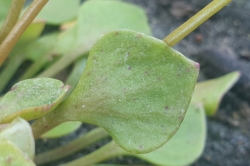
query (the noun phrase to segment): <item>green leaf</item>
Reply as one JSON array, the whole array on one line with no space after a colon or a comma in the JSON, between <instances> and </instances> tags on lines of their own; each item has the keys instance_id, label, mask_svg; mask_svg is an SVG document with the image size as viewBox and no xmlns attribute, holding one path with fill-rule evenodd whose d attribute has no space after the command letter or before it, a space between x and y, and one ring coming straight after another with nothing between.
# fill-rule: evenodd
<instances>
[{"instance_id":1,"label":"green leaf","mask_svg":"<svg viewBox=\"0 0 250 166\"><path fill-rule=\"evenodd\" d=\"M30 125L29 124L29 123L22 119L18 117L10 124L5 129L0 132L0 142L5 139L6 139L14 143L25 155L31 159L34 159L35 151L35 143Z\"/></svg>"},{"instance_id":2,"label":"green leaf","mask_svg":"<svg viewBox=\"0 0 250 166\"><path fill-rule=\"evenodd\" d=\"M199 158L203 151L205 146L206 136L206 119L204 110L202 104L191 104L179 129L173 137L164 145L160 148L152 152L147 154L137 155L136 156L153 164L158 165L163 165L165 166L170 165L181 166L185 165L189 165Z\"/></svg>"},{"instance_id":3,"label":"green leaf","mask_svg":"<svg viewBox=\"0 0 250 166\"><path fill-rule=\"evenodd\" d=\"M144 33L150 35L151 33L150 29L145 12L140 8L136 6L119 1L109 0L110 1L100 0L93 0L84 2L79 12L79 16L76 25L64 33L58 43L58 50L62 50L61 53L65 54L61 59L45 71L38 76L41 77L51 77L68 66L80 56L89 52L95 41L103 34L111 30L124 28L133 30Z\"/></svg>"},{"instance_id":4,"label":"green leaf","mask_svg":"<svg viewBox=\"0 0 250 166\"><path fill-rule=\"evenodd\" d=\"M43 118L51 127L65 121L81 121L99 126L107 130L118 144L127 151L134 153L146 153L155 150L164 144L172 137L179 127L184 117L185 113L190 101L198 74L199 68L198 64L188 59L168 46L162 41L143 34L128 30L119 30L110 32L102 36L94 45L90 53L87 64L80 81L76 88L65 102L62 103L53 113ZM33 131L36 135L36 130L41 131L45 129L41 120L33 126Z\"/></svg>"},{"instance_id":5,"label":"green leaf","mask_svg":"<svg viewBox=\"0 0 250 166\"><path fill-rule=\"evenodd\" d=\"M194 94L192 100L192 102L202 102L203 104L207 115L211 116L215 114L224 95L232 86L236 83L240 76L240 73L238 72L233 72L224 76L199 83L197 83L195 89Z\"/></svg>"},{"instance_id":6,"label":"green leaf","mask_svg":"<svg viewBox=\"0 0 250 166\"><path fill-rule=\"evenodd\" d=\"M76 130L80 127L82 123L81 122L73 121L67 121L69 122L65 122L49 131L41 136L43 138L55 138L64 136L71 133Z\"/></svg>"},{"instance_id":7,"label":"green leaf","mask_svg":"<svg viewBox=\"0 0 250 166\"><path fill-rule=\"evenodd\" d=\"M191 104L189 107L185 117L179 129L173 137L164 145L158 149L152 152L145 154L135 154L129 153L120 148L113 140L109 143L89 154L68 163L64 166L85 165L89 165L100 162L108 160L108 159L120 156L128 155L137 157L147 161L152 164L157 165L162 165L167 166L171 165L178 166L188 165L195 161L202 153L205 145L206 135L206 119L203 107L201 103L197 103L195 104Z\"/></svg>"},{"instance_id":8,"label":"green leaf","mask_svg":"<svg viewBox=\"0 0 250 166\"><path fill-rule=\"evenodd\" d=\"M6 123L10 122L14 119L19 116L27 120L31 120L39 118L43 116L54 109L61 101L69 88L68 86L64 86L61 81L49 78L37 78L35 79L30 79L22 81L14 85L10 91L1 99L0 104L0 123Z\"/></svg>"},{"instance_id":9,"label":"green leaf","mask_svg":"<svg viewBox=\"0 0 250 166\"><path fill-rule=\"evenodd\" d=\"M3 166L35 166L35 164L21 152L21 150L14 145L15 144L10 141L6 140L1 140L0 143L0 165Z\"/></svg>"},{"instance_id":10,"label":"green leaf","mask_svg":"<svg viewBox=\"0 0 250 166\"><path fill-rule=\"evenodd\" d=\"M60 24L71 20L75 18L77 14L80 4L80 0L68 0L64 1L60 0L50 0L38 15L36 18L37 19L45 20L47 23L52 24Z\"/></svg>"}]
</instances>

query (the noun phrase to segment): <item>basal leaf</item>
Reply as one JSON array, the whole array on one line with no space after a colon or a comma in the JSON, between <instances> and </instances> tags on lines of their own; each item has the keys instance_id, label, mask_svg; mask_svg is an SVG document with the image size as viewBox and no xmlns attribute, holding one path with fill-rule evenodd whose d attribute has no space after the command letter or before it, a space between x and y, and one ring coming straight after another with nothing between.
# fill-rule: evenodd
<instances>
[{"instance_id":1,"label":"basal leaf","mask_svg":"<svg viewBox=\"0 0 250 166\"><path fill-rule=\"evenodd\" d=\"M46 125L56 125L65 121L77 120L102 127L107 130L118 144L127 151L134 153L144 153L152 151L160 147L172 137L179 127L183 119L191 98L199 70L199 65L185 57L168 46L162 41L143 34L127 30L119 30L110 32L102 36L94 45L90 53L86 67L80 80L76 88L69 97L52 113L37 122L33 125L33 131L36 135L36 127L42 132L44 123L41 121L46 120Z\"/></svg>"},{"instance_id":2,"label":"basal leaf","mask_svg":"<svg viewBox=\"0 0 250 166\"><path fill-rule=\"evenodd\" d=\"M34 79L30 79L22 81L14 85L10 91L1 99L0 104L0 123L6 123L10 122L14 119L19 116L27 120L31 120L39 118L51 111L59 104L69 88L68 86L64 86L61 81L49 78L38 78Z\"/></svg>"},{"instance_id":3,"label":"basal leaf","mask_svg":"<svg viewBox=\"0 0 250 166\"><path fill-rule=\"evenodd\" d=\"M31 128L28 122L18 117L10 124L5 129L0 132L0 142L5 139L6 139L14 143L25 155L26 156L31 159L34 159L35 151L35 144Z\"/></svg>"},{"instance_id":4,"label":"basal leaf","mask_svg":"<svg viewBox=\"0 0 250 166\"><path fill-rule=\"evenodd\" d=\"M1 140L0 143L0 165L3 166L35 166L35 164L28 158L24 155L20 149L15 146L15 144L10 141L6 140Z\"/></svg>"},{"instance_id":5,"label":"basal leaf","mask_svg":"<svg viewBox=\"0 0 250 166\"><path fill-rule=\"evenodd\" d=\"M203 151L205 146L206 136L206 119L204 110L202 104L191 104L179 129L173 137L164 145L160 148L152 152L147 154L137 155L136 156L151 163L156 165L173 166L179 166L188 165L192 163L201 155Z\"/></svg>"},{"instance_id":6,"label":"basal leaf","mask_svg":"<svg viewBox=\"0 0 250 166\"><path fill-rule=\"evenodd\" d=\"M238 72L233 72L224 76L199 83L196 84L194 94L192 100L192 102L202 102L204 105L205 110L207 115L211 116L215 114L219 106L221 100L224 95L235 83L239 79L240 75L240 73Z\"/></svg>"},{"instance_id":7,"label":"basal leaf","mask_svg":"<svg viewBox=\"0 0 250 166\"><path fill-rule=\"evenodd\" d=\"M81 122L73 121L67 121L69 122L65 122L49 131L41 136L43 138L54 138L61 137L65 135L69 134L76 130L80 127L82 123Z\"/></svg>"},{"instance_id":8,"label":"basal leaf","mask_svg":"<svg viewBox=\"0 0 250 166\"><path fill-rule=\"evenodd\" d=\"M64 1L60 0L50 0L38 15L36 18L37 19L45 20L47 23L52 24L60 24L71 20L75 18L77 14L80 4L80 0L68 0Z\"/></svg>"}]
</instances>

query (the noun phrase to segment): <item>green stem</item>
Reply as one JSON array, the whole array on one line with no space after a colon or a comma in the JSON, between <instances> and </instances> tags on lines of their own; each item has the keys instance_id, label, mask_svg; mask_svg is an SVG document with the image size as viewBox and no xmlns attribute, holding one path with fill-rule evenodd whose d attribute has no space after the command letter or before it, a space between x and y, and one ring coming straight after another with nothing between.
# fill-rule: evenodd
<instances>
[{"instance_id":1,"label":"green stem","mask_svg":"<svg viewBox=\"0 0 250 166\"><path fill-rule=\"evenodd\" d=\"M46 152L39 154L35 157L35 163L38 165L44 164L60 159L78 151L104 138L109 136L109 135L104 129L100 128L96 128L89 132L83 135L82 135L68 144L61 147L56 148Z\"/></svg>"},{"instance_id":2,"label":"green stem","mask_svg":"<svg viewBox=\"0 0 250 166\"><path fill-rule=\"evenodd\" d=\"M12 29L18 20L22 9L24 4L26 0L12 0L11 6L6 19L4 23L0 32L0 45Z\"/></svg>"},{"instance_id":3,"label":"green stem","mask_svg":"<svg viewBox=\"0 0 250 166\"><path fill-rule=\"evenodd\" d=\"M193 31L199 26L216 13L229 3L232 0L213 0L212 2L205 7L195 15L179 27L173 31L173 32L163 39L163 41L169 45L171 47L175 45L176 44Z\"/></svg>"},{"instance_id":4,"label":"green stem","mask_svg":"<svg viewBox=\"0 0 250 166\"><path fill-rule=\"evenodd\" d=\"M48 1L49 0L34 0L30 6L21 18L13 28L2 43L1 42L0 49L0 67L18 40L24 32L34 19L41 10L45 5Z\"/></svg>"},{"instance_id":5,"label":"green stem","mask_svg":"<svg viewBox=\"0 0 250 166\"><path fill-rule=\"evenodd\" d=\"M110 142L99 149L85 156L71 162L65 164L62 166L78 166L83 165L81 166L86 166L101 162L115 157L121 156L127 154L127 152L122 149L113 141Z\"/></svg>"}]
</instances>

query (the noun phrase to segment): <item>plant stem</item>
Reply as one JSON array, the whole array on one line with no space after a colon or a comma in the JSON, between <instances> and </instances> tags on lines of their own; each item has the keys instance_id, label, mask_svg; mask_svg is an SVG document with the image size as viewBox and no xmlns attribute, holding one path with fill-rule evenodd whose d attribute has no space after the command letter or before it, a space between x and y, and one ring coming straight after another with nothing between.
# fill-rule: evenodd
<instances>
[{"instance_id":1,"label":"plant stem","mask_svg":"<svg viewBox=\"0 0 250 166\"><path fill-rule=\"evenodd\" d=\"M199 26L213 15L216 13L229 3L232 0L213 0L212 2L205 7L195 15L179 27L173 31L173 32L163 39L163 41L169 45L171 47L175 45Z\"/></svg>"},{"instance_id":2,"label":"plant stem","mask_svg":"<svg viewBox=\"0 0 250 166\"><path fill-rule=\"evenodd\" d=\"M34 0L30 6L21 18L13 28L8 35L1 44L0 47L0 67L18 40L24 32L34 19L41 10L45 5L48 1L49 0Z\"/></svg>"},{"instance_id":3,"label":"plant stem","mask_svg":"<svg viewBox=\"0 0 250 166\"><path fill-rule=\"evenodd\" d=\"M20 14L24 4L26 0L12 0L11 6L7 16L0 32L0 45L12 29L16 23L18 21L19 17Z\"/></svg>"},{"instance_id":4,"label":"plant stem","mask_svg":"<svg viewBox=\"0 0 250 166\"><path fill-rule=\"evenodd\" d=\"M109 136L109 135L104 129L100 128L96 128L87 133L82 135L68 144L64 146L59 147L43 153L39 154L35 157L35 163L38 165L44 164L60 159L78 151L104 138Z\"/></svg>"},{"instance_id":5,"label":"plant stem","mask_svg":"<svg viewBox=\"0 0 250 166\"><path fill-rule=\"evenodd\" d=\"M127 152L122 149L113 141L110 142L99 149L85 156L71 162L65 164L62 166L78 166L82 165L86 166L101 162L115 157L121 156L127 154Z\"/></svg>"}]
</instances>

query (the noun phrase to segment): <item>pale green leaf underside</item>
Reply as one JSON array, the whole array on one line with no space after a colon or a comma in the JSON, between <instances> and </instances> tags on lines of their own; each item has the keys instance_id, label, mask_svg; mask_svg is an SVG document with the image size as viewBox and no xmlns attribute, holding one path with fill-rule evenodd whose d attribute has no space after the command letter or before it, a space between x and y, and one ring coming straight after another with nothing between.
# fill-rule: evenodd
<instances>
[{"instance_id":1,"label":"pale green leaf underside","mask_svg":"<svg viewBox=\"0 0 250 166\"><path fill-rule=\"evenodd\" d=\"M39 118L43 116L54 109L60 102L66 93L69 88L68 86L64 86L61 81L49 78L38 78L34 79L30 79L22 81L14 85L10 91L1 99L0 104L0 123L7 123L19 116L27 120L31 120Z\"/></svg>"},{"instance_id":2,"label":"pale green leaf underside","mask_svg":"<svg viewBox=\"0 0 250 166\"><path fill-rule=\"evenodd\" d=\"M179 166L188 165L195 161L202 153L205 146L206 134L206 119L204 110L202 104L191 104L189 107L185 117L179 129L173 137L164 145L160 148L152 152L147 154L137 155L136 156L151 163L156 165L173 166Z\"/></svg>"},{"instance_id":3,"label":"pale green leaf underside","mask_svg":"<svg viewBox=\"0 0 250 166\"><path fill-rule=\"evenodd\" d=\"M218 108L220 102L226 92L236 83L240 76L240 73L238 72L233 72L224 76L206 81L202 82L196 84L194 94L192 100L192 102L202 102L204 106L206 113L206 114L211 116L215 114Z\"/></svg>"},{"instance_id":4,"label":"pale green leaf underside","mask_svg":"<svg viewBox=\"0 0 250 166\"><path fill-rule=\"evenodd\" d=\"M3 166L35 166L35 164L21 152L21 150L15 146L15 144L10 141L6 140L1 140L0 143L0 165ZM5 150L2 150L3 149Z\"/></svg>"},{"instance_id":5,"label":"pale green leaf underside","mask_svg":"<svg viewBox=\"0 0 250 166\"><path fill-rule=\"evenodd\" d=\"M65 122L49 131L41 136L43 138L54 138L61 137L63 136L71 133L78 129L81 125L82 124L81 122L73 121L68 121L70 122Z\"/></svg>"},{"instance_id":6,"label":"pale green leaf underside","mask_svg":"<svg viewBox=\"0 0 250 166\"><path fill-rule=\"evenodd\" d=\"M183 119L191 98L199 70L198 64L186 58L183 55L169 47L162 41L143 34L128 30L120 30L107 33L100 38L94 45L90 53L86 67L79 83L76 88L66 101L59 106L53 113L45 117L47 123L56 123L65 121L76 120L96 125L102 127L107 130L118 144L127 151L134 153L144 153L152 151L161 146L169 140L179 127ZM38 121L35 126L43 123Z\"/></svg>"},{"instance_id":7,"label":"pale green leaf underside","mask_svg":"<svg viewBox=\"0 0 250 166\"><path fill-rule=\"evenodd\" d=\"M31 128L28 122L18 117L17 119L16 119L3 130L0 133L0 142L6 139L14 143L25 155L26 156L31 159L34 159L35 151L35 144Z\"/></svg>"}]
</instances>

